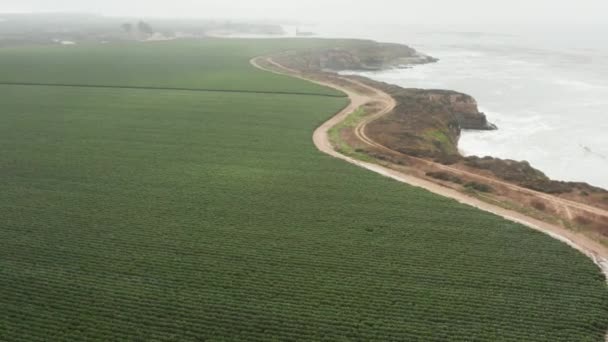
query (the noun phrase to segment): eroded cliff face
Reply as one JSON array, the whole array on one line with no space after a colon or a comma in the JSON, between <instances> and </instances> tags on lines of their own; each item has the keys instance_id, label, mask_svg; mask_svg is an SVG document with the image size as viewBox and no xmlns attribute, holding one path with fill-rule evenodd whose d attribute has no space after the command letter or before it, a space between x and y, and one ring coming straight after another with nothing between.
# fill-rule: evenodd
<instances>
[{"instance_id":1,"label":"eroded cliff face","mask_svg":"<svg viewBox=\"0 0 608 342\"><path fill-rule=\"evenodd\" d=\"M479 111L477 102L474 98L468 95L459 93L448 94L452 113L455 115L462 129L481 130L494 130L498 128L493 124L489 123L485 114Z\"/></svg>"},{"instance_id":2,"label":"eroded cliff face","mask_svg":"<svg viewBox=\"0 0 608 342\"><path fill-rule=\"evenodd\" d=\"M431 102L444 103L446 107L457 120L461 129L480 130L494 130L498 128L493 124L489 123L485 114L479 111L477 101L469 95L452 91L434 90L426 90L427 93Z\"/></svg>"}]
</instances>

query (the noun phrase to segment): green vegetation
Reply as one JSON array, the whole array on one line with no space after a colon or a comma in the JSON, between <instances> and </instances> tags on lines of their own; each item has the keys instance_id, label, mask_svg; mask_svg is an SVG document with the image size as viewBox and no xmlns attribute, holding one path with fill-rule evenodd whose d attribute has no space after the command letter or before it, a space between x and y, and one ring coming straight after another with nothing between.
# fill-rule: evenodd
<instances>
[{"instance_id":1,"label":"green vegetation","mask_svg":"<svg viewBox=\"0 0 608 342\"><path fill-rule=\"evenodd\" d=\"M355 157L360 160L370 162L374 160L370 156L355 149L342 139L341 134L348 129L355 129L356 127L366 114L365 110L362 108L359 109L346 117L346 119L330 129L328 133L330 141L336 150L345 155Z\"/></svg>"},{"instance_id":2,"label":"green vegetation","mask_svg":"<svg viewBox=\"0 0 608 342\"><path fill-rule=\"evenodd\" d=\"M307 42L301 42L297 40L267 40L254 46L244 41L234 40L209 39L204 41L180 41L168 42L116 44L103 45L56 47L5 48L0 50L0 83L28 83L121 86L175 88L191 88L225 90L275 91L288 92L317 93L335 95L344 95L332 89L319 87L307 82L297 82L288 77L265 72L249 66L249 57L279 50L283 45L295 48L310 46L322 46L329 43L323 40L311 40Z\"/></svg>"},{"instance_id":3,"label":"green vegetation","mask_svg":"<svg viewBox=\"0 0 608 342\"><path fill-rule=\"evenodd\" d=\"M489 193L493 192L493 188L490 186L486 184L475 182L470 182L466 184L465 183L465 188L476 191L487 193Z\"/></svg>"},{"instance_id":4,"label":"green vegetation","mask_svg":"<svg viewBox=\"0 0 608 342\"><path fill-rule=\"evenodd\" d=\"M442 171L438 172L427 172L426 175L427 176L440 180L449 182L457 184L463 184L464 182L461 178L451 173L445 172L440 172Z\"/></svg>"},{"instance_id":5,"label":"green vegetation","mask_svg":"<svg viewBox=\"0 0 608 342\"><path fill-rule=\"evenodd\" d=\"M0 341L142 340L147 341L314 340L491 341L602 341L608 322L608 292L602 274L589 259L564 244L532 230L413 187L403 185L319 153L310 141L313 129L346 104L345 98L323 96L0 85L0 218ZM278 91L332 92L296 79L263 74L248 67L248 58L271 51L307 45L307 40L261 42L236 40L124 46L84 47L55 50L28 48L2 51L1 79L15 81L117 84ZM149 60L155 67L131 64L133 60ZM17 68L34 70L20 77Z\"/></svg>"},{"instance_id":6,"label":"green vegetation","mask_svg":"<svg viewBox=\"0 0 608 342\"><path fill-rule=\"evenodd\" d=\"M434 145L436 149L440 151L444 155L452 155L457 153L457 147L452 141L446 134L446 133L438 129L434 129L428 130L422 136Z\"/></svg>"}]
</instances>

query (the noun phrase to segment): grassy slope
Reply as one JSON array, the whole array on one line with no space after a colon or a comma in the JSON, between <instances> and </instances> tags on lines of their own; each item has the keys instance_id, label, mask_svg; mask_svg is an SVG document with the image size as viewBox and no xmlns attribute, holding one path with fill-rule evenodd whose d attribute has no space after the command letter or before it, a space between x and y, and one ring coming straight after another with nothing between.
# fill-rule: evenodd
<instances>
[{"instance_id":1,"label":"grassy slope","mask_svg":"<svg viewBox=\"0 0 608 342\"><path fill-rule=\"evenodd\" d=\"M0 86L0 218L0 340L82 340L86 338L162 340L194 340L198 337L235 340L302 339L422 340L601 341L608 316L608 293L599 270L588 259L568 247L537 232L431 194L386 179L318 153L311 142L312 128L344 105L344 99L306 96L202 93L167 91ZM228 51L242 51L238 64L264 49L235 41ZM293 79L288 87L305 87Z\"/></svg>"}]
</instances>

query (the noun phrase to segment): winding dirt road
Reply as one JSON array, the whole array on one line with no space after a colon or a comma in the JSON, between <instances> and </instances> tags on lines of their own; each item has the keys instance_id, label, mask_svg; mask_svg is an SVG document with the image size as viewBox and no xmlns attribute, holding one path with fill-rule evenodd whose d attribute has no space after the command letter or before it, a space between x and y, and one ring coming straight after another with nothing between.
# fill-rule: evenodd
<instances>
[{"instance_id":1,"label":"winding dirt road","mask_svg":"<svg viewBox=\"0 0 608 342\"><path fill-rule=\"evenodd\" d=\"M350 84L356 89L366 89L366 92L358 92L339 84L312 78L296 70L283 66L269 57L258 57L251 60L251 64L257 68L274 73L298 78L344 92L350 99L349 105L329 120L316 129L313 135L313 142L319 150L329 155L395 180L412 185L455 200L459 202L500 216L508 220L522 224L546 234L569 245L588 256L599 266L606 276L608 282L608 248L584 235L527 216L518 212L502 208L485 202L457 191L418 177L413 176L376 164L364 162L341 154L335 150L330 141L328 131L362 106L370 103L381 104L375 112L369 114L355 129L357 136L365 143L392 153L399 153L374 141L366 135L365 130L367 124L392 111L396 107L396 102L389 94L361 82L345 77L335 77L343 84ZM608 216L606 211L593 207L522 188L515 185L479 175L419 158L407 156L441 169L459 174L481 179L494 184L498 183L513 190L531 193L567 207L573 207Z\"/></svg>"}]
</instances>

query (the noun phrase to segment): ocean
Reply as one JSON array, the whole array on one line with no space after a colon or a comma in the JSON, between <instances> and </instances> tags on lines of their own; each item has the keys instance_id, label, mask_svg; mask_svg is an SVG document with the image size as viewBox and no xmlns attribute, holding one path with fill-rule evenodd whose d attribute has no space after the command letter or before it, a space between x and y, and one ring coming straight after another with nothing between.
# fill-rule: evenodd
<instances>
[{"instance_id":1,"label":"ocean","mask_svg":"<svg viewBox=\"0 0 608 342\"><path fill-rule=\"evenodd\" d=\"M486 113L488 120L500 128L496 131L463 131L459 146L464 155L490 156L527 161L553 179L585 182L608 189L608 43L604 35L594 31L574 33L538 32L523 32L506 34L413 29L403 26L353 27L321 27L315 29L324 36L333 37L367 38L380 41L402 43L412 46L421 52L440 59L439 63L417 66L407 69L360 73L370 78L411 88L451 89L472 95L477 101L481 111Z\"/></svg>"}]
</instances>

